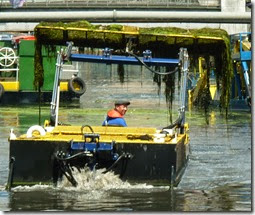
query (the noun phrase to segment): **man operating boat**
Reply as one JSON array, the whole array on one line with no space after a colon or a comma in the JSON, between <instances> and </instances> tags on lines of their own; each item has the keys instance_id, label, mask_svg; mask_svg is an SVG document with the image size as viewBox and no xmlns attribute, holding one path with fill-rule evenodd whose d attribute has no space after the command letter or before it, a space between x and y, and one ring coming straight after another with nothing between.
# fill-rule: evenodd
<instances>
[{"instance_id":1,"label":"man operating boat","mask_svg":"<svg viewBox=\"0 0 255 215\"><path fill-rule=\"evenodd\" d=\"M105 126L121 126L125 127L127 126L126 122L124 118L125 113L127 112L128 106L131 103L128 101L124 101L120 100L122 101L116 101L115 104L115 108L107 112L107 116L105 120L104 120L102 125Z\"/></svg>"}]
</instances>

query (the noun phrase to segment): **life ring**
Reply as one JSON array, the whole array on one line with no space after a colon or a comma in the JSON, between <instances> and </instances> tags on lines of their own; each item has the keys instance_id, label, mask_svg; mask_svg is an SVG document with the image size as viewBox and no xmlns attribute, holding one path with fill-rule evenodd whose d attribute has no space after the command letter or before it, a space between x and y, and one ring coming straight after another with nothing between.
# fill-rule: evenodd
<instances>
[{"instance_id":1,"label":"life ring","mask_svg":"<svg viewBox=\"0 0 255 215\"><path fill-rule=\"evenodd\" d=\"M4 67L8 67L12 66L15 62L15 61L17 58L15 52L12 48L8 47L4 47L0 48L0 65Z\"/></svg>"},{"instance_id":2,"label":"life ring","mask_svg":"<svg viewBox=\"0 0 255 215\"><path fill-rule=\"evenodd\" d=\"M0 83L0 102L5 92L3 85Z\"/></svg>"},{"instance_id":3,"label":"life ring","mask_svg":"<svg viewBox=\"0 0 255 215\"><path fill-rule=\"evenodd\" d=\"M84 81L79 77L75 77L71 79L70 79L68 83L68 90L72 93L78 96L79 96L83 95L86 91L86 85Z\"/></svg>"},{"instance_id":4,"label":"life ring","mask_svg":"<svg viewBox=\"0 0 255 215\"><path fill-rule=\"evenodd\" d=\"M38 125L33 125L35 126L31 126L28 130L26 134L27 138L29 138L33 137L33 132L40 132L38 133L42 136L46 135L46 131L45 130L42 126Z\"/></svg>"}]
</instances>

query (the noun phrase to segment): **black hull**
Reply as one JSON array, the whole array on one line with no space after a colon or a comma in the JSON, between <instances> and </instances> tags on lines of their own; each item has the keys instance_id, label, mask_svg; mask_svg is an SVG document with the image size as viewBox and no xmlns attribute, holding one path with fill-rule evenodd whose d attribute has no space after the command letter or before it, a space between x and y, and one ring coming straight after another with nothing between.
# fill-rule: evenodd
<instances>
[{"instance_id":1,"label":"black hull","mask_svg":"<svg viewBox=\"0 0 255 215\"><path fill-rule=\"evenodd\" d=\"M0 103L3 104L17 104L17 103L21 104L25 104L38 103L39 101L39 93L37 92L5 92L0 98ZM78 97L71 92L67 91L68 92L61 92L60 102L61 101L65 101L63 102L75 100L80 98ZM40 98L41 102L45 102L47 103L51 102L52 98L52 92L42 92Z\"/></svg>"},{"instance_id":2,"label":"black hull","mask_svg":"<svg viewBox=\"0 0 255 215\"><path fill-rule=\"evenodd\" d=\"M156 185L178 185L187 162L188 158L188 144L184 144L185 137L183 141L176 144L172 144L158 143L154 144L132 143L119 143L115 145L115 149L118 154L128 153L133 157L130 159L124 159L111 169L116 174L120 175L121 178L130 182L155 184ZM13 165L10 165L9 187L20 185L32 185L40 183L45 184L55 184L59 176L59 172L57 168L55 154L59 151L69 152L70 148L70 142L43 141L25 140L10 140L10 161L14 160Z\"/></svg>"}]
</instances>

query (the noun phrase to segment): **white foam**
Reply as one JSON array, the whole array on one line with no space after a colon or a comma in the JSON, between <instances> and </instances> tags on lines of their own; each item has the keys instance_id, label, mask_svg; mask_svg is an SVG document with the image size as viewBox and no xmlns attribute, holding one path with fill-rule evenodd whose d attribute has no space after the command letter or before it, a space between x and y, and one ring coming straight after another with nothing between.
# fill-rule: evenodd
<instances>
[{"instance_id":1,"label":"white foam","mask_svg":"<svg viewBox=\"0 0 255 215\"><path fill-rule=\"evenodd\" d=\"M13 188L12 187L12 191L23 192L28 192L36 190L38 191L43 190L43 191L46 190L51 189L54 187L50 185L35 184L37 185L30 186L24 185L26 186L17 186Z\"/></svg>"},{"instance_id":2,"label":"white foam","mask_svg":"<svg viewBox=\"0 0 255 215\"><path fill-rule=\"evenodd\" d=\"M110 171L106 173L102 173L106 170L105 169L95 170L97 171L92 171L88 168L83 168L80 173L76 168L72 172L74 177L78 184L77 187L73 187L71 183L68 181L66 177L63 177L62 181L59 182L58 185L59 188L69 189L82 190L80 191L89 190L99 190L130 189L135 189L139 188L144 189L150 189L154 187L152 185L142 184L138 184L132 185L126 181L122 181L119 177L119 176Z\"/></svg>"},{"instance_id":3,"label":"white foam","mask_svg":"<svg viewBox=\"0 0 255 215\"><path fill-rule=\"evenodd\" d=\"M94 197L91 195L95 190L95 198L99 197L101 192L104 192L109 190L117 192L123 192L123 190L127 190L129 192L136 191L142 192L165 191L169 190L169 186L157 186L149 185L145 183L130 184L129 182L121 180L118 175L115 174L111 171L104 173L105 169L103 169L92 171L88 168L80 169L80 173L75 167L72 172L73 175L78 184L75 188L64 175L61 181L59 181L57 187L55 187L52 185L45 185L39 184L32 186L18 186L11 189L15 192L26 192L38 190L46 191L47 190L51 190L74 191L78 192L78 193L90 191L90 196Z\"/></svg>"},{"instance_id":4,"label":"white foam","mask_svg":"<svg viewBox=\"0 0 255 215\"><path fill-rule=\"evenodd\" d=\"M0 185L0 191L4 191L6 188L6 186Z\"/></svg>"}]
</instances>

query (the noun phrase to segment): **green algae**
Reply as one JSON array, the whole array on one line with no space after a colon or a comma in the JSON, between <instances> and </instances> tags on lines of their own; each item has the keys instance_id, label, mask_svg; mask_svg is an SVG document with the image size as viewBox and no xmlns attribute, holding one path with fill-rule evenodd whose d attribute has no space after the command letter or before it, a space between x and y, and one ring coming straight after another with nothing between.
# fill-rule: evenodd
<instances>
[{"instance_id":1,"label":"green algae","mask_svg":"<svg viewBox=\"0 0 255 215\"><path fill-rule=\"evenodd\" d=\"M61 23L63 22L49 23L43 22L35 27L36 44L35 67L35 87L38 88L42 86L43 82L43 68L40 53L43 45L53 46L60 45L65 46L67 41L72 41L74 46L96 48L100 48L109 47L113 49L125 50L128 42L132 41L133 53L140 53L149 48L153 53L153 57L157 57L178 58L178 52L181 47L187 48L190 58L190 71L196 73L198 70L197 58L201 56L207 59L210 55L215 57L215 71L217 86L221 91L220 105L227 112L229 104L231 83L233 75L232 62L230 52L230 43L229 36L226 31L219 29L204 28L200 29L186 29L171 27L137 28L132 28L120 25L93 25L86 21L78 21L80 22ZM172 83L174 79L169 77L164 78L166 84L165 95L170 109L173 98L174 91ZM119 67L120 81L123 81L124 73L123 68ZM162 79L154 76L154 82L155 80L160 88Z\"/></svg>"},{"instance_id":2,"label":"green algae","mask_svg":"<svg viewBox=\"0 0 255 215\"><path fill-rule=\"evenodd\" d=\"M174 97L175 87L175 76L171 75L166 75L163 80L165 83L165 93L166 103L168 108L169 114L170 120L169 118L170 123L173 123L172 114L172 105Z\"/></svg>"},{"instance_id":3,"label":"green algae","mask_svg":"<svg viewBox=\"0 0 255 215\"><path fill-rule=\"evenodd\" d=\"M120 83L122 83L123 85L124 81L124 73L125 75L124 65L122 64L118 64L117 68L118 76L119 74L119 79Z\"/></svg>"},{"instance_id":4,"label":"green algae","mask_svg":"<svg viewBox=\"0 0 255 215\"><path fill-rule=\"evenodd\" d=\"M34 85L37 90L41 87L43 86L44 78L44 73L42 61L42 54L41 50L43 45L36 40L35 43L35 54L34 69L35 67L34 74Z\"/></svg>"}]
</instances>

